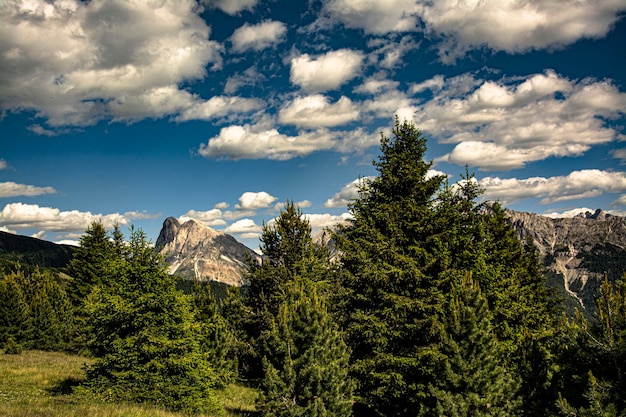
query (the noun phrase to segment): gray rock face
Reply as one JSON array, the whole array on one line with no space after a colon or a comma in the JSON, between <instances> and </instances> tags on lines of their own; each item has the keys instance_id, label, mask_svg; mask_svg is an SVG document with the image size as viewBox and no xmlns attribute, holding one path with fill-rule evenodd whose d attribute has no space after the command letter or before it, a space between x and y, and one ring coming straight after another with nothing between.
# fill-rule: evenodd
<instances>
[{"instance_id":1,"label":"gray rock face","mask_svg":"<svg viewBox=\"0 0 626 417\"><path fill-rule=\"evenodd\" d=\"M169 216L164 223L156 243L157 250L163 255L169 266L168 273L189 279L197 279L201 281L216 281L235 286L244 285L243 271L247 257L260 258L256 253L227 234L215 230L195 220L190 220L182 224L175 218Z\"/></svg>"},{"instance_id":2,"label":"gray rock face","mask_svg":"<svg viewBox=\"0 0 626 417\"><path fill-rule=\"evenodd\" d=\"M569 305L575 304L591 311L595 310L594 301L598 294L598 289L605 275L612 281L622 276L626 269L626 218L609 215L597 209L594 213L587 212L572 218L551 218L531 213L508 211L509 219L523 241L529 236L537 247L547 272L548 283L561 289L571 297Z\"/></svg>"}]
</instances>

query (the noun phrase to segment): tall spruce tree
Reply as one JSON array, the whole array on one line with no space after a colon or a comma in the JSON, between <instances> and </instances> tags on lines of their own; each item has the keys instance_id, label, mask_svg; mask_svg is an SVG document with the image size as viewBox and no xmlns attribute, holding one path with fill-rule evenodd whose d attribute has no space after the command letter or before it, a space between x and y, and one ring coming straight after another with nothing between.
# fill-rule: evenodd
<instances>
[{"instance_id":1,"label":"tall spruce tree","mask_svg":"<svg viewBox=\"0 0 626 417\"><path fill-rule=\"evenodd\" d=\"M553 377L557 369L553 356L555 348L555 303L546 289L536 253L519 241L500 206L476 202L482 191L468 171L460 183L450 187L442 176L429 175L431 164L423 161L427 142L413 125L396 121L392 138L381 137L381 157L375 163L379 176L361 186L359 198L350 204L353 220L335 235L344 272L337 304L342 315L348 343L352 350L352 374L358 379L360 402L369 412L387 416L409 416L421 407L430 410L436 409L438 400L428 388L450 365L450 359L441 348L446 333L446 307L451 291L465 273L470 272L479 285L491 311L493 330L507 353L506 369L514 371L514 379L523 381L520 390L527 415L541 415L554 402Z\"/></svg>"},{"instance_id":2,"label":"tall spruce tree","mask_svg":"<svg viewBox=\"0 0 626 417\"><path fill-rule=\"evenodd\" d=\"M258 406L263 416L275 416L279 417L296 416L318 417L329 416L341 417L351 415L353 383L348 376L349 352L336 325L327 310L324 300L318 293L315 283L307 279L297 279L286 285L285 298L278 308L278 312L267 335L264 362L265 376L261 383L261 394L258 401Z\"/></svg>"},{"instance_id":3,"label":"tall spruce tree","mask_svg":"<svg viewBox=\"0 0 626 417\"><path fill-rule=\"evenodd\" d=\"M299 276L321 283L329 281L333 271L328 250L313 243L311 235L311 226L295 203L288 201L276 219L263 226L261 241L262 263L258 264L254 259L250 261L248 273L250 287L244 294L245 309L240 306L240 312L247 313L243 319L239 318L239 327L244 329L243 335L246 339L241 344L251 347L249 354L242 356L243 370L251 370L250 374L245 376L254 378L263 376L254 372L261 369L261 359L264 354L264 334L270 327L285 294L285 286Z\"/></svg>"},{"instance_id":4,"label":"tall spruce tree","mask_svg":"<svg viewBox=\"0 0 626 417\"><path fill-rule=\"evenodd\" d=\"M115 261L101 285L94 288L88 299L89 325L90 334L89 347L95 359L93 364L88 367L86 385L105 399L155 403L169 409L190 412L217 412L220 408L214 395L215 373L206 354L201 349L197 334L198 329L191 310L189 301L175 286L175 279L167 274L164 263L147 241L142 231L132 231L125 255Z\"/></svg>"},{"instance_id":5,"label":"tall spruce tree","mask_svg":"<svg viewBox=\"0 0 626 417\"><path fill-rule=\"evenodd\" d=\"M433 234L432 226L436 225L433 206L437 193L443 185L444 177L429 174L430 164L423 160L427 141L414 126L407 122L400 124L397 118L391 139L381 135L381 155L375 165L379 175L370 182L364 182L360 192L360 198L349 205L353 219L335 235L343 269L341 289L338 293L338 317L342 317L348 345L352 350L351 373L358 381L357 393L359 402L354 412L391 416L414 415L425 402L434 408L436 400L428 390L428 382L438 377L445 367L445 356L438 350L443 336L441 318L445 311L446 295L449 291L448 277L430 273L436 262L429 239Z\"/></svg>"}]
</instances>

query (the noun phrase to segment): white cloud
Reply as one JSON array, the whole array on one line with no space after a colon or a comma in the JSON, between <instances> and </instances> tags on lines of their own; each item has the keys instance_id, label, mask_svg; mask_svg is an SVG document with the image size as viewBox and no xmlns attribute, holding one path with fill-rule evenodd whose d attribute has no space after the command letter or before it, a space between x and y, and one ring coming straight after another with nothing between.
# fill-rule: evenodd
<instances>
[{"instance_id":1,"label":"white cloud","mask_svg":"<svg viewBox=\"0 0 626 417\"><path fill-rule=\"evenodd\" d=\"M13 182L0 182L0 198L12 197L21 196L37 196L47 194L53 194L57 191L52 187L39 187L31 185L20 184Z\"/></svg>"},{"instance_id":2,"label":"white cloud","mask_svg":"<svg viewBox=\"0 0 626 417\"><path fill-rule=\"evenodd\" d=\"M214 8L218 8L224 12L230 15L235 15L245 10L252 11L257 4L259 0L201 0L201 3L209 7Z\"/></svg>"},{"instance_id":3,"label":"white cloud","mask_svg":"<svg viewBox=\"0 0 626 417\"><path fill-rule=\"evenodd\" d=\"M419 48L419 43L414 40L412 36L404 36L397 42L385 38L377 39L376 42L369 42L370 46L375 47L375 50L369 54L369 58L381 68L392 69L402 66L407 62L402 59L409 51Z\"/></svg>"},{"instance_id":4,"label":"white cloud","mask_svg":"<svg viewBox=\"0 0 626 417\"><path fill-rule=\"evenodd\" d=\"M577 199L596 197L605 193L619 193L626 192L626 173L622 172L604 171L596 169L574 171L565 176L557 176L548 178L540 177L533 177L525 179L518 179L514 178L504 179L496 177L485 177L478 182L485 190L485 198L492 200L499 200L506 205L525 198L540 198L542 204L546 204Z\"/></svg>"},{"instance_id":5,"label":"white cloud","mask_svg":"<svg viewBox=\"0 0 626 417\"><path fill-rule=\"evenodd\" d=\"M622 164L626 164L626 149L615 149L610 152L612 156L613 157L619 159L620 159Z\"/></svg>"},{"instance_id":6,"label":"white cloud","mask_svg":"<svg viewBox=\"0 0 626 417\"><path fill-rule=\"evenodd\" d=\"M264 80L265 76L257 71L257 69L253 66L240 73L235 74L228 78L225 85L224 89L224 93L228 94L232 94L241 88L245 86L252 86L256 85Z\"/></svg>"},{"instance_id":7,"label":"white cloud","mask_svg":"<svg viewBox=\"0 0 626 417\"><path fill-rule=\"evenodd\" d=\"M386 79L381 79L372 77L367 79L359 86L354 89L354 93L375 95L384 92L398 90L399 82Z\"/></svg>"},{"instance_id":8,"label":"white cloud","mask_svg":"<svg viewBox=\"0 0 626 417\"><path fill-rule=\"evenodd\" d=\"M222 218L223 213L220 209L216 208L215 209L204 211L189 210L188 212L178 218L183 223L191 219L199 221L209 226L225 226L226 222Z\"/></svg>"},{"instance_id":9,"label":"white cloud","mask_svg":"<svg viewBox=\"0 0 626 417\"><path fill-rule=\"evenodd\" d=\"M324 207L331 208L342 207L346 207L348 203L352 200L359 198L359 188L361 185L370 181L375 177L369 177L357 178L353 181L347 184L337 193L336 193L329 199L325 202Z\"/></svg>"},{"instance_id":10,"label":"white cloud","mask_svg":"<svg viewBox=\"0 0 626 417\"><path fill-rule=\"evenodd\" d=\"M208 100L204 101L198 101L186 107L176 119L177 121L200 120L208 120L220 118L234 119L236 115L249 113L260 110L265 106L261 100L238 97L216 96Z\"/></svg>"},{"instance_id":11,"label":"white cloud","mask_svg":"<svg viewBox=\"0 0 626 417\"><path fill-rule=\"evenodd\" d=\"M3 58L3 76L0 80L4 110L33 110L51 126L74 125L90 125L102 119L130 119L146 117L159 117L174 112L189 101L189 94L175 87L184 82L204 78L208 67L221 65L221 45L209 39L209 28L198 14L197 2L186 0L117 2L99 1L83 2L72 0L53 2L36 0L28 2L3 2L0 17L0 54Z\"/></svg>"},{"instance_id":12,"label":"white cloud","mask_svg":"<svg viewBox=\"0 0 626 417\"><path fill-rule=\"evenodd\" d=\"M353 217L348 213L344 213L340 215L322 214L304 214L304 216L309 222L313 231L313 235L317 231L321 229L327 228L331 228L339 224L340 224Z\"/></svg>"},{"instance_id":13,"label":"white cloud","mask_svg":"<svg viewBox=\"0 0 626 417\"><path fill-rule=\"evenodd\" d=\"M90 212L83 212L76 210L66 211L62 211L57 208L46 207L42 207L35 205L20 203L11 203L6 205L0 213L0 227L6 227L14 230L30 228L47 231L84 231L94 222L100 222L107 228L112 228L115 224L122 225L128 224L131 220L141 218L152 217L144 213L130 212L122 214L117 213L107 214L93 214Z\"/></svg>"},{"instance_id":14,"label":"white cloud","mask_svg":"<svg viewBox=\"0 0 626 417\"><path fill-rule=\"evenodd\" d=\"M225 202L219 202L213 208L223 210L229 208L229 203Z\"/></svg>"},{"instance_id":15,"label":"white cloud","mask_svg":"<svg viewBox=\"0 0 626 417\"><path fill-rule=\"evenodd\" d=\"M415 13L417 9L415 0L380 0L372 1L350 0L330 0L325 2L322 12L331 22L339 22L349 28L363 29L365 33L374 34L385 34L391 32L396 32L413 31L417 29L417 17ZM322 26L325 22L319 22Z\"/></svg>"},{"instance_id":16,"label":"white cloud","mask_svg":"<svg viewBox=\"0 0 626 417\"><path fill-rule=\"evenodd\" d=\"M459 2L419 2L417 6L419 17L425 25L425 31L427 35L444 38L440 48L440 54L443 61L451 62L468 50L485 46L496 51L502 50L511 53L522 53L534 49L542 49L559 47L573 43L582 38L599 38L605 36L626 8L626 3L621 0L591 1L565 0L519 1L481 1L474 0Z\"/></svg>"},{"instance_id":17,"label":"white cloud","mask_svg":"<svg viewBox=\"0 0 626 417\"><path fill-rule=\"evenodd\" d=\"M291 102L287 104L280 110L278 119L281 124L290 124L302 127L312 128L323 127L331 127L345 124L357 119L359 116L359 109L349 98L342 96L338 101L333 104L329 103L329 98L319 94L302 97L298 97Z\"/></svg>"},{"instance_id":18,"label":"white cloud","mask_svg":"<svg viewBox=\"0 0 626 417\"><path fill-rule=\"evenodd\" d=\"M258 51L275 45L283 41L287 29L284 23L277 21L265 21L256 25L250 25L246 23L235 31L231 37L234 52L243 52L249 50L253 50Z\"/></svg>"},{"instance_id":19,"label":"white cloud","mask_svg":"<svg viewBox=\"0 0 626 417\"><path fill-rule=\"evenodd\" d=\"M348 49L339 49L341 50L332 51L320 56L311 58L307 53L291 59L291 66L290 79L292 83L297 85L307 92L321 92L336 89L348 81L360 74L362 62L364 57L361 52Z\"/></svg>"},{"instance_id":20,"label":"white cloud","mask_svg":"<svg viewBox=\"0 0 626 417\"><path fill-rule=\"evenodd\" d=\"M270 129L264 130L264 127L246 125L242 126L236 125L222 128L218 136L210 139L206 145L202 144L198 150L199 154L207 158L218 157L226 157L233 160L244 159L256 159L265 158L275 160L287 160L295 157L307 155L315 151L333 148L336 138L329 132L324 130L306 133L302 133L297 136L289 136L279 133L277 129Z\"/></svg>"},{"instance_id":21,"label":"white cloud","mask_svg":"<svg viewBox=\"0 0 626 417\"><path fill-rule=\"evenodd\" d=\"M262 231L262 227L258 225L251 219L242 219L230 225L225 229L225 233L234 234L246 234L248 238L258 237Z\"/></svg>"},{"instance_id":22,"label":"white cloud","mask_svg":"<svg viewBox=\"0 0 626 417\"><path fill-rule=\"evenodd\" d=\"M237 210L256 210L269 207L277 198L263 191L264 192L244 192L239 198L239 204L235 206Z\"/></svg>"},{"instance_id":23,"label":"white cloud","mask_svg":"<svg viewBox=\"0 0 626 417\"><path fill-rule=\"evenodd\" d=\"M296 206L301 209L310 207L312 206L312 202L308 200L302 200L304 201L295 202ZM275 211L279 211L285 208L285 202L279 202L274 205L274 209Z\"/></svg>"},{"instance_id":24,"label":"white cloud","mask_svg":"<svg viewBox=\"0 0 626 417\"><path fill-rule=\"evenodd\" d=\"M0 159L0 170L4 170L8 168L8 164L7 164L6 160L2 159Z\"/></svg>"},{"instance_id":25,"label":"white cloud","mask_svg":"<svg viewBox=\"0 0 626 417\"><path fill-rule=\"evenodd\" d=\"M613 202L612 201L612 206L617 207L622 206L626 207L626 194L625 194L623 195L622 195Z\"/></svg>"},{"instance_id":26,"label":"white cloud","mask_svg":"<svg viewBox=\"0 0 626 417\"><path fill-rule=\"evenodd\" d=\"M608 81L585 80L571 81L558 75L551 70L543 74L537 74L512 80L482 81L467 75L454 79L449 85L447 79L442 87L438 78L415 89L421 92L429 83L438 90L432 99L414 107L414 116L416 126L444 143L457 143L456 147L449 153L435 160L480 167L481 170L504 170L524 167L527 163L553 157L578 156L584 154L592 146L617 140L618 132L607 122L623 114L626 107L626 94L621 92Z\"/></svg>"}]
</instances>

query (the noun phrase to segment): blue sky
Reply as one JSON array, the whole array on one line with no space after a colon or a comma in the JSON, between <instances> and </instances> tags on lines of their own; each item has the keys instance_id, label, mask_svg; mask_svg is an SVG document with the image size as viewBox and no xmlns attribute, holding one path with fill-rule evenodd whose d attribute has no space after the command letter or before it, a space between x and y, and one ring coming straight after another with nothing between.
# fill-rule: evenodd
<instances>
[{"instance_id":1,"label":"blue sky","mask_svg":"<svg viewBox=\"0 0 626 417\"><path fill-rule=\"evenodd\" d=\"M140 227L155 241L165 217L195 218L257 249L261 225L275 217L286 199L299 203L317 231L347 217L346 201L356 196L355 180L376 174L370 162L377 156L380 131L389 134L394 115L414 122L428 139L427 158L434 162L433 169L456 181L467 165L484 188L486 200L498 200L511 209L563 216L598 207L615 214L626 214L626 18L626 4L623 0L461 1L355 0L287 1L280 0L122 1L8 1L0 3L0 230L56 241L76 241L91 221Z\"/></svg>"}]
</instances>

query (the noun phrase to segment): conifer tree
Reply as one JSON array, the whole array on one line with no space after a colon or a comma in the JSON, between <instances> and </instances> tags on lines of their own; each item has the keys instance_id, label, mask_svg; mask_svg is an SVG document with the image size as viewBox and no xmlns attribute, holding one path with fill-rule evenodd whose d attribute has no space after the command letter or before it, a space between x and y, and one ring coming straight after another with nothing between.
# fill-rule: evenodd
<instances>
[{"instance_id":1,"label":"conifer tree","mask_svg":"<svg viewBox=\"0 0 626 417\"><path fill-rule=\"evenodd\" d=\"M375 165L380 175L362 186L359 199L351 203L350 208L353 220L335 235L344 272L338 296L338 317L342 317L347 342L352 351L351 373L358 381L358 405L355 413L365 412L362 407L377 415L396 416L414 415L424 403L433 408L436 400L428 391L428 381L437 377L445 362L445 357L438 349L443 336L441 321L445 308L446 295L449 291L448 277L431 273L430 269L436 267L430 239L436 224L433 208L436 194L443 184L443 176L429 176L430 163L423 161L427 141L414 126L407 122L400 124L397 118L391 139L381 135L381 155Z\"/></svg>"},{"instance_id":2,"label":"conifer tree","mask_svg":"<svg viewBox=\"0 0 626 417\"><path fill-rule=\"evenodd\" d=\"M348 375L348 366L349 352L341 336L313 282L307 279L298 279L286 285L286 296L279 309L266 338L266 356L264 360L265 377L262 381L258 404L262 416L304 416L311 417L334 416L338 417L351 415L353 384Z\"/></svg>"},{"instance_id":3,"label":"conifer tree","mask_svg":"<svg viewBox=\"0 0 626 417\"><path fill-rule=\"evenodd\" d=\"M211 364L216 373L216 381L221 386L225 386L234 379L237 369L237 365L234 353L235 336L229 324L219 311L219 306L217 300L213 294L209 283L201 283L195 280L192 297L193 307L199 326L200 347L207 354Z\"/></svg>"},{"instance_id":4,"label":"conifer tree","mask_svg":"<svg viewBox=\"0 0 626 417\"><path fill-rule=\"evenodd\" d=\"M17 271L7 274L0 279L0 348L4 348L11 338L14 343L26 348L31 346L33 328L32 323L30 309L26 297L20 284L23 280L17 277L24 274L19 268Z\"/></svg>"},{"instance_id":5,"label":"conifer tree","mask_svg":"<svg viewBox=\"0 0 626 417\"><path fill-rule=\"evenodd\" d=\"M581 380L586 381L583 402L580 398L578 390L569 389L561 394L558 404L561 415L575 417L579 416L618 417L626 416L626 274L614 284L605 279L600 288L600 295L595 302L598 308L597 322L590 323L581 313L573 325L578 338L578 348L569 359L578 372L569 377L574 381Z\"/></svg>"},{"instance_id":6,"label":"conifer tree","mask_svg":"<svg viewBox=\"0 0 626 417\"><path fill-rule=\"evenodd\" d=\"M260 249L262 253L262 261L260 265L253 261L249 263L248 278L251 286L244 294L244 304L239 309L245 316L239 319L239 329L243 328L245 340L240 342L240 347L247 346L251 348L242 357L243 369L252 371L247 377L257 378L263 376L253 372L260 369L264 346L263 335L270 327L273 319L278 312L278 308L284 298L285 286L294 280L296 276L302 276L322 284L329 281L333 271L331 267L328 249L317 247L312 241L310 224L296 205L288 201L276 219L263 226Z\"/></svg>"},{"instance_id":7,"label":"conifer tree","mask_svg":"<svg viewBox=\"0 0 626 417\"><path fill-rule=\"evenodd\" d=\"M30 307L33 327L32 346L37 349L48 350L65 350L70 340L73 324L72 305L68 297L63 289L49 274L43 273L36 269L33 274L32 281L35 287L34 294L29 303Z\"/></svg>"},{"instance_id":8,"label":"conifer tree","mask_svg":"<svg viewBox=\"0 0 626 417\"><path fill-rule=\"evenodd\" d=\"M68 267L68 273L73 279L68 289L69 294L73 304L80 307L87 296L95 285L101 285L109 264L116 256L115 250L117 246L110 240L107 232L102 223L97 222L93 222L87 229L81 238L79 247L75 251L73 257ZM121 232L116 228L116 241L119 245Z\"/></svg>"},{"instance_id":9,"label":"conifer tree","mask_svg":"<svg viewBox=\"0 0 626 417\"><path fill-rule=\"evenodd\" d=\"M453 289L444 324L445 328L441 351L448 357L442 377L432 383L433 392L437 400L435 409L422 408L421 414L427 416L463 417L468 416L491 416L512 417L521 414L521 399L518 394L519 384L512 369L508 369L504 348L493 332L492 323L493 319L486 299L482 293L477 282L472 278L471 273L467 273Z\"/></svg>"},{"instance_id":10,"label":"conifer tree","mask_svg":"<svg viewBox=\"0 0 626 417\"><path fill-rule=\"evenodd\" d=\"M117 259L100 286L96 287L89 297L87 304L90 334L89 347L95 359L94 363L88 368L86 385L105 399L155 403L169 409L191 412L216 412L220 408L213 392L215 373L206 354L201 350L197 335L197 326L187 298L175 288L175 279L167 274L164 263L147 241L143 232L133 230L124 257Z\"/></svg>"}]
</instances>

